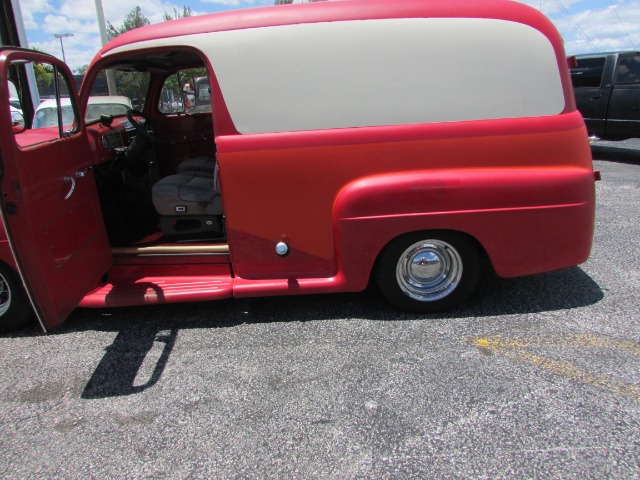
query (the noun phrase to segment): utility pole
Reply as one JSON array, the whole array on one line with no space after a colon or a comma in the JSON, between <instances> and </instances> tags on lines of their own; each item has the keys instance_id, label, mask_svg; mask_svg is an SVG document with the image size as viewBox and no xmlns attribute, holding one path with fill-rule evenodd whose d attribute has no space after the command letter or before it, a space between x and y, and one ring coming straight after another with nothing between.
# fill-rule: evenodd
<instances>
[{"instance_id":1,"label":"utility pole","mask_svg":"<svg viewBox=\"0 0 640 480\"><path fill-rule=\"evenodd\" d=\"M102 0L95 0L95 3L98 20L98 24L101 38L102 46L103 46L108 42L108 38L106 30L106 26L102 3ZM113 70L107 69L106 72L107 83L109 95L117 95L117 90L115 78Z\"/></svg>"},{"instance_id":2,"label":"utility pole","mask_svg":"<svg viewBox=\"0 0 640 480\"><path fill-rule=\"evenodd\" d=\"M54 36L60 40L60 42L62 53L63 61L66 65L66 60L63 43L63 38L71 37L75 35L71 33L64 33L62 34L55 34Z\"/></svg>"}]
</instances>

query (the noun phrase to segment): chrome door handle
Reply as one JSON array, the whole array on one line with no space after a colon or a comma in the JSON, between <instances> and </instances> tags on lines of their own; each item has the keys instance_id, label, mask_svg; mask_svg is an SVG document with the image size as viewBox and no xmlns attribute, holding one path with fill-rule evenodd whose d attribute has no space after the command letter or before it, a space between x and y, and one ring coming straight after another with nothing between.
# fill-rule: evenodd
<instances>
[{"instance_id":1,"label":"chrome door handle","mask_svg":"<svg viewBox=\"0 0 640 480\"><path fill-rule=\"evenodd\" d=\"M65 176L64 178L64 182L66 183L70 183L71 185L69 190L67 194L65 195L64 200L68 200L72 195L74 192L76 184L75 179L73 176Z\"/></svg>"},{"instance_id":2,"label":"chrome door handle","mask_svg":"<svg viewBox=\"0 0 640 480\"><path fill-rule=\"evenodd\" d=\"M84 178L87 174L91 167L88 167L83 170L79 170L75 172L72 176L65 176L63 179L65 183L70 183L71 185L69 190L67 194L65 195L64 200L68 200L74 192L76 184L75 178Z\"/></svg>"}]
</instances>

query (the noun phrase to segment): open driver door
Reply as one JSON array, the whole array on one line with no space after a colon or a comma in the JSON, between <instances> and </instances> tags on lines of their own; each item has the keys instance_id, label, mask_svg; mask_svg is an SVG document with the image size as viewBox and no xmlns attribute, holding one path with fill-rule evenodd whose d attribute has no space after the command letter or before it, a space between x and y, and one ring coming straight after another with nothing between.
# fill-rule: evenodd
<instances>
[{"instance_id":1,"label":"open driver door","mask_svg":"<svg viewBox=\"0 0 640 480\"><path fill-rule=\"evenodd\" d=\"M101 212L92 165L92 157L72 75L67 66L52 56L33 51L16 48L0 48L0 175L1 201L3 222L23 281L41 326L45 331L63 322L89 290L95 288L112 264L112 256ZM32 129L33 107L29 97L27 74L31 70L40 85L52 90L58 106L55 117L44 128ZM15 85L20 94L26 128L21 132L12 123L9 101L9 84ZM71 105L60 100L69 96Z\"/></svg>"}]
</instances>

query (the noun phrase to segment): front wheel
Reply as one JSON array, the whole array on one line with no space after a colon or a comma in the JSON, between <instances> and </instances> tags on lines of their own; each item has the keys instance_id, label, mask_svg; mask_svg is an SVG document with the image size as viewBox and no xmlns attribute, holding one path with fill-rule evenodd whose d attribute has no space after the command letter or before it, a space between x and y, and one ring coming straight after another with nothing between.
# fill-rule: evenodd
<instances>
[{"instance_id":1,"label":"front wheel","mask_svg":"<svg viewBox=\"0 0 640 480\"><path fill-rule=\"evenodd\" d=\"M473 240L465 235L447 231L434 231L410 234L400 237L389 244L380 256L375 273L378 286L387 300L394 305L404 310L420 312L432 312L450 309L457 306L464 301L475 287L479 273L477 248Z\"/></svg>"},{"instance_id":2,"label":"front wheel","mask_svg":"<svg viewBox=\"0 0 640 480\"><path fill-rule=\"evenodd\" d=\"M0 263L0 332L9 332L25 326L32 320L32 312L31 307L18 274L4 263Z\"/></svg>"}]
</instances>

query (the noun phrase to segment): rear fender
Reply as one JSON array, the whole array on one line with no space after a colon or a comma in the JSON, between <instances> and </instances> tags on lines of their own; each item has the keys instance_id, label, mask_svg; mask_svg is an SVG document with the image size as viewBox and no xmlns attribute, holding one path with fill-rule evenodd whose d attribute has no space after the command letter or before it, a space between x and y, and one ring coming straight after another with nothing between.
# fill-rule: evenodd
<instances>
[{"instance_id":1,"label":"rear fender","mask_svg":"<svg viewBox=\"0 0 640 480\"><path fill-rule=\"evenodd\" d=\"M407 233L426 230L450 230L464 233L474 238L487 253L497 273L502 276L509 277L538 273L576 265L586 260L590 252L594 220L594 180L593 171L574 167L547 169L466 169L418 171L369 177L349 184L339 194L334 205L336 249L339 267L352 289L365 288L376 259L384 246L397 237Z\"/></svg>"}]
</instances>

